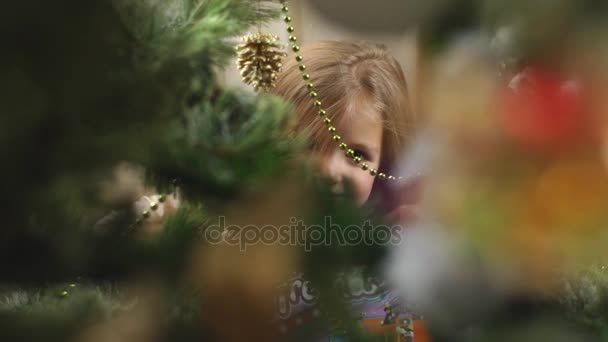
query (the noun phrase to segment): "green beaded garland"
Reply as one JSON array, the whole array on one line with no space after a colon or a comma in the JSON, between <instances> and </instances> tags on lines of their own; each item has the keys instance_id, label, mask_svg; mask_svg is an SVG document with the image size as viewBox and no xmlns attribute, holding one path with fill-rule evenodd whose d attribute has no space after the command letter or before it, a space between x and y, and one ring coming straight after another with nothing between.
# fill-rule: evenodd
<instances>
[{"instance_id":1,"label":"green beaded garland","mask_svg":"<svg viewBox=\"0 0 608 342\"><path fill-rule=\"evenodd\" d=\"M308 74L303 74L303 78L304 80L308 80L312 77Z\"/></svg>"},{"instance_id":2,"label":"green beaded garland","mask_svg":"<svg viewBox=\"0 0 608 342\"><path fill-rule=\"evenodd\" d=\"M292 20L293 19L289 16L286 16L283 18L286 23L290 23Z\"/></svg>"},{"instance_id":3,"label":"green beaded garland","mask_svg":"<svg viewBox=\"0 0 608 342\"><path fill-rule=\"evenodd\" d=\"M336 132L336 128L332 126L331 125L328 129L328 130L330 133L334 133Z\"/></svg>"},{"instance_id":4,"label":"green beaded garland","mask_svg":"<svg viewBox=\"0 0 608 342\"><path fill-rule=\"evenodd\" d=\"M325 116L327 114L326 110L322 109L320 110L319 111L319 115L321 116Z\"/></svg>"},{"instance_id":5,"label":"green beaded garland","mask_svg":"<svg viewBox=\"0 0 608 342\"><path fill-rule=\"evenodd\" d=\"M299 55L296 56L296 61L298 62L302 62L303 60L303 56Z\"/></svg>"},{"instance_id":6,"label":"green beaded garland","mask_svg":"<svg viewBox=\"0 0 608 342\"><path fill-rule=\"evenodd\" d=\"M343 150L346 150L348 146L347 145L346 143L340 143L339 147Z\"/></svg>"},{"instance_id":7,"label":"green beaded garland","mask_svg":"<svg viewBox=\"0 0 608 342\"><path fill-rule=\"evenodd\" d=\"M329 118L325 118L324 121L324 123L329 125L330 123L331 125L331 119Z\"/></svg>"},{"instance_id":8,"label":"green beaded garland","mask_svg":"<svg viewBox=\"0 0 608 342\"><path fill-rule=\"evenodd\" d=\"M293 44L292 49L294 52L297 52L301 49L300 48L298 45L294 45Z\"/></svg>"},{"instance_id":9,"label":"green beaded garland","mask_svg":"<svg viewBox=\"0 0 608 342\"><path fill-rule=\"evenodd\" d=\"M334 135L333 137L334 141L340 141L341 139L342 138L338 135Z\"/></svg>"},{"instance_id":10,"label":"green beaded garland","mask_svg":"<svg viewBox=\"0 0 608 342\"><path fill-rule=\"evenodd\" d=\"M300 65L299 66L299 70L301 71L305 71L306 69L306 65L302 64Z\"/></svg>"},{"instance_id":11,"label":"green beaded garland","mask_svg":"<svg viewBox=\"0 0 608 342\"><path fill-rule=\"evenodd\" d=\"M311 98L317 98L318 96L318 94L317 93L313 91L313 92L310 93Z\"/></svg>"},{"instance_id":12,"label":"green beaded garland","mask_svg":"<svg viewBox=\"0 0 608 342\"><path fill-rule=\"evenodd\" d=\"M323 104L318 100L314 102L314 106L317 107L319 107Z\"/></svg>"},{"instance_id":13,"label":"green beaded garland","mask_svg":"<svg viewBox=\"0 0 608 342\"><path fill-rule=\"evenodd\" d=\"M312 90L314 88L314 84L309 82L307 85L307 88Z\"/></svg>"},{"instance_id":14,"label":"green beaded garland","mask_svg":"<svg viewBox=\"0 0 608 342\"><path fill-rule=\"evenodd\" d=\"M295 29L291 26L290 25L287 29L287 30L289 33L293 33Z\"/></svg>"},{"instance_id":15,"label":"green beaded garland","mask_svg":"<svg viewBox=\"0 0 608 342\"><path fill-rule=\"evenodd\" d=\"M295 42L297 41L297 37L296 36L292 36L290 35L288 39L290 40L288 41Z\"/></svg>"}]
</instances>

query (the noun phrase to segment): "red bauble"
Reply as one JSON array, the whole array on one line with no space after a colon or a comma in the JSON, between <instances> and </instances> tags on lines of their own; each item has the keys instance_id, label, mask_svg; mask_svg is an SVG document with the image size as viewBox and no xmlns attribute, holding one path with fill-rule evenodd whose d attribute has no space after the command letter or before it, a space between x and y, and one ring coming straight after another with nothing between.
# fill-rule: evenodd
<instances>
[{"instance_id":1,"label":"red bauble","mask_svg":"<svg viewBox=\"0 0 608 342\"><path fill-rule=\"evenodd\" d=\"M503 127L507 136L515 142L527 148L546 150L564 150L580 139L586 120L583 106L581 85L580 81L570 80L566 81L560 78L557 73L537 68L530 68L514 76L501 98L501 111Z\"/></svg>"}]
</instances>

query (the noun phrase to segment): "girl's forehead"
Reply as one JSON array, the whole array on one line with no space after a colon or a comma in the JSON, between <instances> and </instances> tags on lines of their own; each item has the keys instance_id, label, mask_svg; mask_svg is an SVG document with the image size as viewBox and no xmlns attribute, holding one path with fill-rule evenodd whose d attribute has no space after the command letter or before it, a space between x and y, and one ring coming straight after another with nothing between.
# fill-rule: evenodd
<instances>
[{"instance_id":1,"label":"girl's forehead","mask_svg":"<svg viewBox=\"0 0 608 342\"><path fill-rule=\"evenodd\" d=\"M358 99L352 103L346 111L342 119L337 125L339 129L347 139L357 139L358 141L362 139L370 138L370 144L375 144L376 136L382 134L383 126L383 121L380 113L375 107L373 102L366 99Z\"/></svg>"},{"instance_id":2,"label":"girl's forehead","mask_svg":"<svg viewBox=\"0 0 608 342\"><path fill-rule=\"evenodd\" d=\"M337 129L337 134L348 144L355 143L360 146L365 145L374 150L380 150L384 128L384 119L375 102L372 97L366 94L350 94L335 102L334 105L329 107L327 111L332 123ZM335 145L334 141L329 134L323 134L325 130L325 126L320 127L316 126L315 128L323 130L318 134L315 133L319 149L324 153L330 153Z\"/></svg>"},{"instance_id":3,"label":"girl's forehead","mask_svg":"<svg viewBox=\"0 0 608 342\"><path fill-rule=\"evenodd\" d=\"M364 124L377 125L383 121L382 113L379 110L375 100L371 97L366 95L360 95L358 96L353 96L349 102L345 111L343 118L345 122L356 121Z\"/></svg>"}]
</instances>

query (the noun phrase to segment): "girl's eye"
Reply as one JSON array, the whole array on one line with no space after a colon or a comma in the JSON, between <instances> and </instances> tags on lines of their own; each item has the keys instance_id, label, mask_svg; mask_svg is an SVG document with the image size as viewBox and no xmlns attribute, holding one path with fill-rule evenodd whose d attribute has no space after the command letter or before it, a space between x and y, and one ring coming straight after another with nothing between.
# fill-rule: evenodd
<instances>
[{"instance_id":1,"label":"girl's eye","mask_svg":"<svg viewBox=\"0 0 608 342\"><path fill-rule=\"evenodd\" d=\"M354 156L357 157L362 158L360 159L365 160L366 158L366 157L365 153L360 150L354 150Z\"/></svg>"}]
</instances>

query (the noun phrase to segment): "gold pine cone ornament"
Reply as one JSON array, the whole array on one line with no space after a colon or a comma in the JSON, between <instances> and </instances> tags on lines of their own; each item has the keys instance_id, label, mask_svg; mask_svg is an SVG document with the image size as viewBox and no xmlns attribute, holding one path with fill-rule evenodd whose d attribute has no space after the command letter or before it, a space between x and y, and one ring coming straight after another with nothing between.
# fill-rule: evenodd
<instances>
[{"instance_id":1,"label":"gold pine cone ornament","mask_svg":"<svg viewBox=\"0 0 608 342\"><path fill-rule=\"evenodd\" d=\"M237 65L239 69L244 83L252 86L255 91L263 90L268 91L275 87L276 81L282 68L282 59L288 55L282 51L284 45L280 43L277 35L258 33L241 37L242 43L236 47L237 57Z\"/></svg>"}]
</instances>

